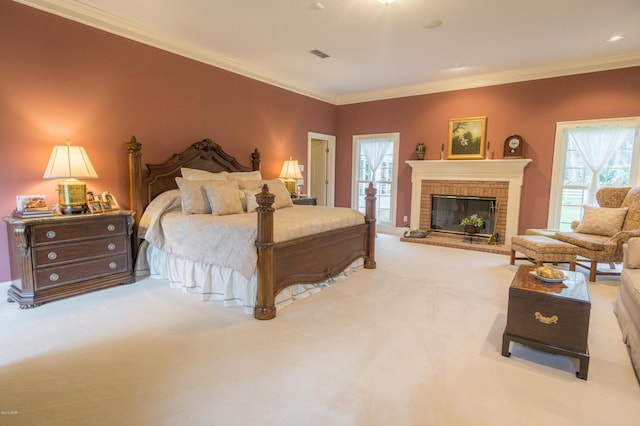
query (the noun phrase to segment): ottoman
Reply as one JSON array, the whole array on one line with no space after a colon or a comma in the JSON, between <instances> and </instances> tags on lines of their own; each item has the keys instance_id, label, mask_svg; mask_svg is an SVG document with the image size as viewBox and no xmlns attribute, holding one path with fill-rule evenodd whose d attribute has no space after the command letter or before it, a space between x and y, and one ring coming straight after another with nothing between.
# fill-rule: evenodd
<instances>
[{"instance_id":1,"label":"ottoman","mask_svg":"<svg viewBox=\"0 0 640 426\"><path fill-rule=\"evenodd\" d=\"M545 262L557 263L568 262L570 271L575 271L575 267L578 248L574 245L544 236L536 235L525 235L521 236L514 236L511 240L511 253L510 264L513 265L516 259L533 259L539 267ZM526 257L516 257L516 252L526 255Z\"/></svg>"}]
</instances>

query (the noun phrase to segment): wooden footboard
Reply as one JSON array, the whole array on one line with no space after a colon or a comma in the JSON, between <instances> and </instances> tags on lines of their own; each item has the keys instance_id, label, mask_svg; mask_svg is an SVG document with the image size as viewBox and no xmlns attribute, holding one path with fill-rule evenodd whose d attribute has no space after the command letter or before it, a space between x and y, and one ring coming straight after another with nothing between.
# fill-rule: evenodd
<instances>
[{"instance_id":1,"label":"wooden footboard","mask_svg":"<svg viewBox=\"0 0 640 426\"><path fill-rule=\"evenodd\" d=\"M364 258L364 268L376 268L375 257L375 190L371 183L366 191L366 211L364 224L344 228L274 244L273 207L275 196L269 192L266 184L256 199L259 206L257 210L258 216L256 245L258 254L258 278L257 301L253 316L259 319L267 320L276 317L275 297L284 288L293 284L317 283L339 274L358 258ZM148 164L146 173L142 171L141 144L133 137L127 144L129 173L130 209L135 211L136 225L140 222L140 216L151 200L164 191L177 188L175 177L180 176L182 166L215 172L245 172L260 169L260 154L257 149L251 154L251 166L243 166L217 144L207 139L195 143L185 151L175 154L164 163L152 165ZM134 253L138 251L138 240L134 237ZM137 238L137 230L133 233Z\"/></svg>"},{"instance_id":2,"label":"wooden footboard","mask_svg":"<svg viewBox=\"0 0 640 426\"><path fill-rule=\"evenodd\" d=\"M371 183L366 191L366 211L364 224L342 228L279 243L273 241L273 209L274 196L268 192L268 186L264 186L262 191L256 198L258 205L258 233L256 244L258 251L258 276L257 301L254 311L255 318L263 320L273 319L276 315L275 298L281 290L293 284L318 283L339 274L358 258L364 258L364 268L375 269L375 189Z\"/></svg>"}]
</instances>

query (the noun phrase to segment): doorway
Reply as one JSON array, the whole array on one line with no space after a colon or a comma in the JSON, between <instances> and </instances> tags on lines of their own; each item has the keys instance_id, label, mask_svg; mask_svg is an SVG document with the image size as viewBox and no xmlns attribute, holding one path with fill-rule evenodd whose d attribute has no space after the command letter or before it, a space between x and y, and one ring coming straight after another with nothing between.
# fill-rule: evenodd
<instances>
[{"instance_id":1,"label":"doorway","mask_svg":"<svg viewBox=\"0 0 640 426\"><path fill-rule=\"evenodd\" d=\"M335 154L335 136L309 132L308 135L308 168L307 173L308 187L308 197L316 198L318 206L334 206Z\"/></svg>"}]
</instances>

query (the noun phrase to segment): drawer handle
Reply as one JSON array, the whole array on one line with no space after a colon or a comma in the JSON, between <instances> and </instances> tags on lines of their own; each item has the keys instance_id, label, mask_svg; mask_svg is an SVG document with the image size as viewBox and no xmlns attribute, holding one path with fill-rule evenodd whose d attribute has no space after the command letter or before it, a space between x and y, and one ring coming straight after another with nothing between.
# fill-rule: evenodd
<instances>
[{"instance_id":1,"label":"drawer handle","mask_svg":"<svg viewBox=\"0 0 640 426\"><path fill-rule=\"evenodd\" d=\"M60 278L58 274L54 273L52 273L49 277L50 281L54 282L58 280L60 279L58 278Z\"/></svg>"},{"instance_id":2,"label":"drawer handle","mask_svg":"<svg viewBox=\"0 0 640 426\"><path fill-rule=\"evenodd\" d=\"M117 268L117 263L115 262L110 262L108 266L109 266L110 270L111 268L112 270Z\"/></svg>"},{"instance_id":3,"label":"drawer handle","mask_svg":"<svg viewBox=\"0 0 640 426\"><path fill-rule=\"evenodd\" d=\"M47 256L49 260L55 260L58 256L56 252L49 252Z\"/></svg>"},{"instance_id":4,"label":"drawer handle","mask_svg":"<svg viewBox=\"0 0 640 426\"><path fill-rule=\"evenodd\" d=\"M534 317L535 315L535 319L544 324L557 324L559 319L558 315L554 315L550 317L543 316L540 312L535 312Z\"/></svg>"},{"instance_id":5,"label":"drawer handle","mask_svg":"<svg viewBox=\"0 0 640 426\"><path fill-rule=\"evenodd\" d=\"M56 237L56 232L52 230L48 230L46 234L47 238L52 239Z\"/></svg>"},{"instance_id":6,"label":"drawer handle","mask_svg":"<svg viewBox=\"0 0 640 426\"><path fill-rule=\"evenodd\" d=\"M116 228L117 227L113 224L109 224L107 227L107 230L111 232L113 232Z\"/></svg>"},{"instance_id":7,"label":"drawer handle","mask_svg":"<svg viewBox=\"0 0 640 426\"><path fill-rule=\"evenodd\" d=\"M114 243L109 243L107 247L108 249L108 250L112 251L115 250L116 246Z\"/></svg>"}]
</instances>

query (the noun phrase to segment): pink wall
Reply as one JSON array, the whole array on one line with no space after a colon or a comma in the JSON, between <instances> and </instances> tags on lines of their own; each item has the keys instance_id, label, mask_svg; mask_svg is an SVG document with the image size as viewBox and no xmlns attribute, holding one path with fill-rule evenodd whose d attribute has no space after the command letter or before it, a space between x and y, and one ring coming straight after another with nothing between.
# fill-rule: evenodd
<instances>
[{"instance_id":1,"label":"pink wall","mask_svg":"<svg viewBox=\"0 0 640 426\"><path fill-rule=\"evenodd\" d=\"M400 132L400 154L398 219L410 214L410 168L402 161L414 158L415 144L424 142L427 148L426 159L439 159L440 145L447 140L449 118L487 115L489 140L497 158L501 157L504 137L517 132L527 140L527 157L534 160L526 169L519 229L546 226L549 186L556 121L563 121L640 115L640 67L621 70L336 107L78 24L13 2L0 2L0 52L0 162L0 212L7 215L14 207L15 194L45 193L52 204L56 199L55 182L41 179L52 147L68 138L86 148L100 177L88 182L90 190L110 190L124 206L127 202L126 142L134 133L143 145L143 163L154 163L206 136L220 143L243 163L249 164L248 154L257 146L263 153L263 175L274 178L287 157L306 159L307 131L337 135L336 205L350 206L351 150L353 134ZM9 280L6 228L0 225L0 283Z\"/></svg>"},{"instance_id":2,"label":"pink wall","mask_svg":"<svg viewBox=\"0 0 640 426\"><path fill-rule=\"evenodd\" d=\"M0 140L0 216L8 215L15 208L15 196L19 194L46 194L50 205L56 201L56 181L44 181L42 177L53 145L63 143L69 137L74 144L85 146L100 178L87 181L88 187L97 191L110 190L122 206L128 204L125 142L134 134L143 145L143 164L165 161L169 155L203 138L212 138L244 164L250 165L250 152L257 147L263 154L262 172L267 177L276 177L284 160L290 156L306 160L307 131L335 134L335 106L299 95L150 47L12 2L2 1L0 5L1 24L0 29ZM0 283L10 279L6 228L3 222L0 226Z\"/></svg>"},{"instance_id":3,"label":"pink wall","mask_svg":"<svg viewBox=\"0 0 640 426\"><path fill-rule=\"evenodd\" d=\"M619 117L640 116L640 67L619 70L442 93L340 106L338 110L336 193L336 204L350 205L351 187L352 135L399 132L400 138L397 226L403 226L403 215L410 218L411 168L403 161L416 158L414 151L417 143L424 142L426 147L426 159L439 159L441 145L447 141L449 119L463 117L488 116L487 137L495 158L502 158L504 140L508 135L519 134L527 141L526 157L533 159L525 171L519 229L547 227L547 220L556 122Z\"/></svg>"}]
</instances>

